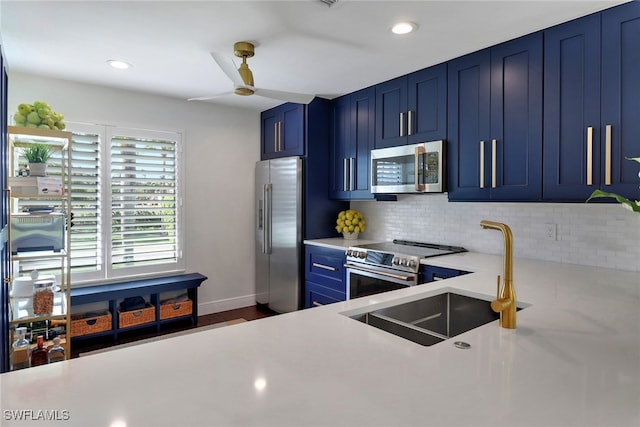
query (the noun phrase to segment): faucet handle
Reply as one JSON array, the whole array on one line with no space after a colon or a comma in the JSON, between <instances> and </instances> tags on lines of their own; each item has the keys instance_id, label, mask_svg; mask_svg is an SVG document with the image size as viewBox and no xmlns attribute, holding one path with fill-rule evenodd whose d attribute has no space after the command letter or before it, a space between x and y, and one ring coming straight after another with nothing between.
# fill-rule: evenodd
<instances>
[{"instance_id":1,"label":"faucet handle","mask_svg":"<svg viewBox=\"0 0 640 427\"><path fill-rule=\"evenodd\" d=\"M499 313L503 312L507 308L511 305L511 301L506 298L500 298L500 287L501 277L499 274L497 277L497 295L495 300L491 302L491 307L494 312Z\"/></svg>"}]
</instances>

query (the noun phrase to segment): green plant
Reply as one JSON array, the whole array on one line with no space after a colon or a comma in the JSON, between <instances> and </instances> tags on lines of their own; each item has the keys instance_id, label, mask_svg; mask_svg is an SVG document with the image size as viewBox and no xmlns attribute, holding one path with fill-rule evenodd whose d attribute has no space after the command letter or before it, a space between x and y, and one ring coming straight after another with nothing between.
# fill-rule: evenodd
<instances>
[{"instance_id":1,"label":"green plant","mask_svg":"<svg viewBox=\"0 0 640 427\"><path fill-rule=\"evenodd\" d=\"M46 163L53 153L53 147L49 145L43 144L33 144L23 149L23 155L26 159L28 163Z\"/></svg>"},{"instance_id":2,"label":"green plant","mask_svg":"<svg viewBox=\"0 0 640 427\"><path fill-rule=\"evenodd\" d=\"M640 200L633 201L614 193L607 192L600 190L595 190L590 196L587 200L587 202L595 198L614 198L618 202L628 209L636 213L640 213ZM640 156L635 158L627 158L627 160L631 160L640 163Z\"/></svg>"}]
</instances>

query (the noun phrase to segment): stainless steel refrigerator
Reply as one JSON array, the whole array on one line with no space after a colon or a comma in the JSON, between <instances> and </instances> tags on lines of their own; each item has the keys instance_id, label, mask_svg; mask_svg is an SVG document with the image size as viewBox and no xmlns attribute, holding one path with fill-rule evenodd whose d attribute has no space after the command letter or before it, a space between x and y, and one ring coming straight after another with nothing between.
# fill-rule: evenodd
<instances>
[{"instance_id":1,"label":"stainless steel refrigerator","mask_svg":"<svg viewBox=\"0 0 640 427\"><path fill-rule=\"evenodd\" d=\"M256 162L255 184L256 221L255 230L256 246L256 299L259 304L263 304L280 313L295 311L300 308L302 287L300 276L300 269L302 246L302 159L297 156Z\"/></svg>"}]
</instances>

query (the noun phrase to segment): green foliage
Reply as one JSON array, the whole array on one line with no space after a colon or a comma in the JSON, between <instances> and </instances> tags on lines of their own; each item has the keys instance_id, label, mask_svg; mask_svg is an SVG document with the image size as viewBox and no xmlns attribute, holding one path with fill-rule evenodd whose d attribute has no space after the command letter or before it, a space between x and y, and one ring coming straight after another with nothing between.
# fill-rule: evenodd
<instances>
[{"instance_id":1,"label":"green foliage","mask_svg":"<svg viewBox=\"0 0 640 427\"><path fill-rule=\"evenodd\" d=\"M46 163L51 156L53 152L53 147L49 145L43 144L34 144L24 148L22 154L26 159L30 163Z\"/></svg>"},{"instance_id":2,"label":"green foliage","mask_svg":"<svg viewBox=\"0 0 640 427\"><path fill-rule=\"evenodd\" d=\"M606 192L601 190L595 190L586 201L587 202L595 198L614 198L616 201L632 211L640 214L640 201L635 202L617 194L613 193ZM626 159L640 163L640 157L630 158L627 157Z\"/></svg>"}]
</instances>

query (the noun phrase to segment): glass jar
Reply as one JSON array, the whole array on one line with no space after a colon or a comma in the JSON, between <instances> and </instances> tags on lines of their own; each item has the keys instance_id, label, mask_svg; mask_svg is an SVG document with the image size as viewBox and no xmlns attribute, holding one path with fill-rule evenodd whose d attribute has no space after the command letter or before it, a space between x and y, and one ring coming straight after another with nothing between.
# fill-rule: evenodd
<instances>
[{"instance_id":1,"label":"glass jar","mask_svg":"<svg viewBox=\"0 0 640 427\"><path fill-rule=\"evenodd\" d=\"M49 349L48 354L48 362L51 363L57 362L65 360L65 352L64 348L60 344L61 340L60 337L55 337L53 340L53 347Z\"/></svg>"},{"instance_id":2,"label":"glass jar","mask_svg":"<svg viewBox=\"0 0 640 427\"><path fill-rule=\"evenodd\" d=\"M12 352L10 362L10 370L17 370L27 368L29 367L29 348L30 344L26 337L27 327L17 327L15 331L16 338L12 346Z\"/></svg>"},{"instance_id":3,"label":"glass jar","mask_svg":"<svg viewBox=\"0 0 640 427\"><path fill-rule=\"evenodd\" d=\"M54 301L54 280L38 280L34 282L33 309L34 315L48 315L53 313Z\"/></svg>"}]
</instances>

